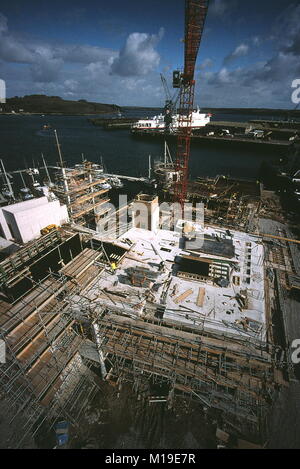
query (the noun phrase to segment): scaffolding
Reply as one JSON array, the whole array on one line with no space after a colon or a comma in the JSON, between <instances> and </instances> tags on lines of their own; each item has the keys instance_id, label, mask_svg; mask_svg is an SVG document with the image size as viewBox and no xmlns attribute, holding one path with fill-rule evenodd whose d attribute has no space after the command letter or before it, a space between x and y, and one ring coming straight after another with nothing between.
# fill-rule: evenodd
<instances>
[{"instance_id":1,"label":"scaffolding","mask_svg":"<svg viewBox=\"0 0 300 469\"><path fill-rule=\"evenodd\" d=\"M112 307L98 322L103 352L109 363L110 369L108 378L117 382L128 381L136 387L138 378L148 379L153 376L161 378L169 385L169 400L175 392L198 399L205 407L217 409L225 413L231 422L237 420L244 434L256 434L263 431L264 420L267 414L270 402L274 393L274 382L272 358L261 346L255 346L251 340L242 343L237 339L221 336L217 338L206 334L183 330L171 323L127 318L112 312Z\"/></svg>"},{"instance_id":2,"label":"scaffolding","mask_svg":"<svg viewBox=\"0 0 300 469\"><path fill-rule=\"evenodd\" d=\"M104 268L94 263L102 256L101 252L86 248L77 256L57 273L52 272L43 280L35 283L34 288L11 305L2 303L3 312L0 317L0 337L6 344L6 363L0 366L0 388L6 397L8 412L14 412L11 422L21 414L27 417L17 446L22 448L22 443L28 434L35 435L46 421L48 428L52 428L58 416L62 416L74 425L78 425L85 405L97 391L98 387L94 375L90 370L91 365L82 358L79 352L80 347L85 340L85 333L81 323L84 318L82 311L86 311L86 305L82 306L85 290Z\"/></svg>"},{"instance_id":3,"label":"scaffolding","mask_svg":"<svg viewBox=\"0 0 300 469\"><path fill-rule=\"evenodd\" d=\"M187 197L189 201L195 204L200 202L204 204L205 211L204 216L205 222L211 224L216 224L219 226L226 226L226 228L247 230L251 231L251 226L253 223L253 218L260 210L261 206L260 189L260 185L255 182L241 179L234 179L223 176L218 176L215 178L199 178L195 181L189 181L187 188ZM167 199L173 196L172 188L165 187L161 194L162 199ZM197 217L197 208L193 206L193 217ZM162 175L158 173L157 178L159 182L162 180Z\"/></svg>"},{"instance_id":4,"label":"scaffolding","mask_svg":"<svg viewBox=\"0 0 300 469\"><path fill-rule=\"evenodd\" d=\"M99 174L99 170L95 168L96 165L85 160L81 165L76 165L73 169L61 167L61 170L56 173L56 183L51 189L61 202L67 205L70 220L78 224L84 225L88 218L94 218L96 222L106 214L110 210L104 206L111 200L107 196L110 187L107 183L107 178Z\"/></svg>"},{"instance_id":5,"label":"scaffolding","mask_svg":"<svg viewBox=\"0 0 300 469\"><path fill-rule=\"evenodd\" d=\"M0 338L4 340L7 348L7 363L0 368L0 389L8 396L9 408L15 409L14 420L21 413L27 416L20 445L28 433L36 434L46 421L51 428L59 416L63 416L75 426L79 424L85 406L98 390L97 376L90 369L96 365L101 372L102 379L116 383L129 382L137 392L150 378L166 384L168 388L168 394L165 398L171 406L174 395L198 400L202 405L226 416L226 422L243 435L263 434L265 419L276 390L276 379L280 379L274 375L275 362L272 345L246 335L228 333L204 328L204 320L210 320L199 315L199 322L193 326L174 321L163 304L152 304L155 310L163 308L162 315L147 315L146 294L137 285L135 294L127 296L120 291L101 287L101 278L112 275L109 265L112 261L119 264L127 253L127 249L110 243L93 239L82 247L81 252L57 272L51 272L42 280L35 282L34 287L11 305L1 301ZM97 360L88 359L81 352L82 346L88 342L93 344ZM144 285L145 269L136 269L132 276ZM122 307L114 301L115 295L120 299ZM151 278L153 284L157 279Z\"/></svg>"},{"instance_id":6,"label":"scaffolding","mask_svg":"<svg viewBox=\"0 0 300 469\"><path fill-rule=\"evenodd\" d=\"M44 236L28 244L24 247L20 249L15 253L11 255L0 263L0 285L8 284L7 283L9 279L13 278L16 273L22 269L25 269L28 264L38 257L44 254L50 247L52 248L57 245L61 243L62 239L62 234L59 230L55 230Z\"/></svg>"}]
</instances>

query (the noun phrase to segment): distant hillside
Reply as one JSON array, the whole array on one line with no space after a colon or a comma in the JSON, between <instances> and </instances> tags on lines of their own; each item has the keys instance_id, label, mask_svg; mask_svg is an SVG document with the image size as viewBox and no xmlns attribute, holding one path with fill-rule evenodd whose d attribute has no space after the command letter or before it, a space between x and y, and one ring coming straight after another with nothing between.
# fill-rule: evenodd
<instances>
[{"instance_id":1,"label":"distant hillside","mask_svg":"<svg viewBox=\"0 0 300 469\"><path fill-rule=\"evenodd\" d=\"M206 112L213 112L213 113L217 112L221 113L238 114L246 114L250 115L252 114L256 116L261 115L261 116L268 115L268 116L273 115L274 117L279 116L286 116L290 118L294 117L296 118L300 118L300 110L292 109L283 109L261 108L221 108L211 107L209 108L205 107L201 107L201 111ZM161 108L154 107L132 106L123 106L122 109L127 110L125 109L132 110L152 110L163 109L163 105Z\"/></svg>"},{"instance_id":2,"label":"distant hillside","mask_svg":"<svg viewBox=\"0 0 300 469\"><path fill-rule=\"evenodd\" d=\"M242 114L249 114L262 115L285 116L287 115L291 117L300 117L300 110L292 109L283 109L261 108L206 108L204 107L200 110L207 112L215 112L226 113L235 114L233 113Z\"/></svg>"},{"instance_id":3,"label":"distant hillside","mask_svg":"<svg viewBox=\"0 0 300 469\"><path fill-rule=\"evenodd\" d=\"M122 106L122 109L127 110L158 110L162 110L163 108L163 106L158 107L140 106Z\"/></svg>"},{"instance_id":4,"label":"distant hillside","mask_svg":"<svg viewBox=\"0 0 300 469\"><path fill-rule=\"evenodd\" d=\"M68 114L72 115L77 114L90 114L111 113L116 112L121 108L114 104L106 104L90 102L83 100L75 101L65 100L57 96L35 95L29 95L22 97L15 97L6 99L6 104L1 105L3 112L10 112L12 111L19 112L22 108L23 112L47 114Z\"/></svg>"}]
</instances>

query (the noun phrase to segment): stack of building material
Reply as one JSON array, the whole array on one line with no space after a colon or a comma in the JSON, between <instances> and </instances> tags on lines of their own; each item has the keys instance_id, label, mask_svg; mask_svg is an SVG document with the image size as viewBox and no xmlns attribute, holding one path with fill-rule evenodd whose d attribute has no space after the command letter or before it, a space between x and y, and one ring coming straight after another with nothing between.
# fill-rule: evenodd
<instances>
[{"instance_id":1,"label":"stack of building material","mask_svg":"<svg viewBox=\"0 0 300 469\"><path fill-rule=\"evenodd\" d=\"M135 286L139 286L145 288L149 288L153 283L157 277L157 272L155 272L149 269L143 267L139 267L138 266L134 267L130 267L126 270L130 278L131 283Z\"/></svg>"},{"instance_id":2,"label":"stack of building material","mask_svg":"<svg viewBox=\"0 0 300 469\"><path fill-rule=\"evenodd\" d=\"M187 290L177 297L174 301L174 303L178 304L182 302L190 296L193 292L193 290L191 289L189 289Z\"/></svg>"},{"instance_id":3,"label":"stack of building material","mask_svg":"<svg viewBox=\"0 0 300 469\"><path fill-rule=\"evenodd\" d=\"M200 287L198 293L197 300L196 302L197 306L202 307L203 307L205 296L205 289L204 287Z\"/></svg>"}]
</instances>

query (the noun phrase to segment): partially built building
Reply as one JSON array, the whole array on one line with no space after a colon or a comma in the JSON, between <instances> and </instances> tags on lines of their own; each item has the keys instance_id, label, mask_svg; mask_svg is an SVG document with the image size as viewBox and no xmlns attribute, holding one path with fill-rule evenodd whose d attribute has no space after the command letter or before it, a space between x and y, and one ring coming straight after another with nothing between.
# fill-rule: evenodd
<instances>
[{"instance_id":1,"label":"partially built building","mask_svg":"<svg viewBox=\"0 0 300 469\"><path fill-rule=\"evenodd\" d=\"M274 279L270 274L271 267L266 261L266 250L262 237L214 226L195 226L192 236L176 229L172 231L160 229L157 223L156 203L150 196L146 199L147 217L153 217L149 229L142 228L137 213L133 214L133 226L117 239L102 238L95 232L79 233L68 227L50 233L27 245L0 263L1 274L0 333L6 347L6 362L1 365L1 390L15 419L19 414L26 415L26 424L15 446L21 447L27 432L35 435L46 422L51 428L61 416L76 425L85 408L104 380L116 386L128 383L137 394L151 382L165 386L159 400L172 407L175 397L198 400L204 408L215 410L220 428L251 441L263 441L266 435L268 412L279 387L286 383L286 358L284 349L277 343L273 320L277 300Z\"/></svg>"}]
</instances>

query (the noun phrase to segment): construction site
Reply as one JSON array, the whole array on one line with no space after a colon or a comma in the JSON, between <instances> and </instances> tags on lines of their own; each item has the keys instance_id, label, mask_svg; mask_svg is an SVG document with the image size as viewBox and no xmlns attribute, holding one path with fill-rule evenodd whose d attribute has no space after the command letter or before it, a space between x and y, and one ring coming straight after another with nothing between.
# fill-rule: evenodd
<instances>
[{"instance_id":1,"label":"construction site","mask_svg":"<svg viewBox=\"0 0 300 469\"><path fill-rule=\"evenodd\" d=\"M0 261L0 448L265 448L279 445L288 436L291 445L299 445L297 429L299 425L299 369L292 359L293 343L300 328L298 311L300 283L299 241L290 229L278 196L257 181L220 176L190 181L188 169L191 133L191 116L194 99L194 70L208 5L207 1L186 0L185 13L185 72L174 71L174 87L180 89L180 116L176 155L173 160L166 143L164 162L155 165L153 183L147 179L148 190L138 193L130 203L112 210L109 201L107 178L99 166L85 160L73 168L66 168L55 131L59 160L53 183L48 175L47 192L42 187L43 196L1 208L0 224L4 241L12 244L14 249ZM44 214L52 223L45 227Z\"/></svg>"},{"instance_id":2,"label":"construction site","mask_svg":"<svg viewBox=\"0 0 300 469\"><path fill-rule=\"evenodd\" d=\"M293 369L284 327L286 319L281 308L283 291L295 293L299 290L299 252L296 241L288 238L288 233L281 229L275 236L238 231L238 221L235 230L204 224L182 229L187 224L180 219L174 231L162 229L157 197L140 194L131 207L132 220L128 231L113 239L110 233L104 237L79 225L66 225L28 244L1 262L1 338L6 346L6 363L1 365L1 395L12 426L18 424L8 445L21 447L29 436L38 438L41 432L53 428L58 419L64 418L73 426L76 436L87 430L86 424L82 429L82 422L96 395L103 402L110 393L118 403L129 389L140 407L138 416L162 407L170 410L197 405L214 416L218 432L226 442L231 434L238 440L261 446L268 436L268 417L280 388L287 386ZM19 427L20 417L25 418L25 426ZM140 205L146 206L141 214Z\"/></svg>"}]
</instances>

